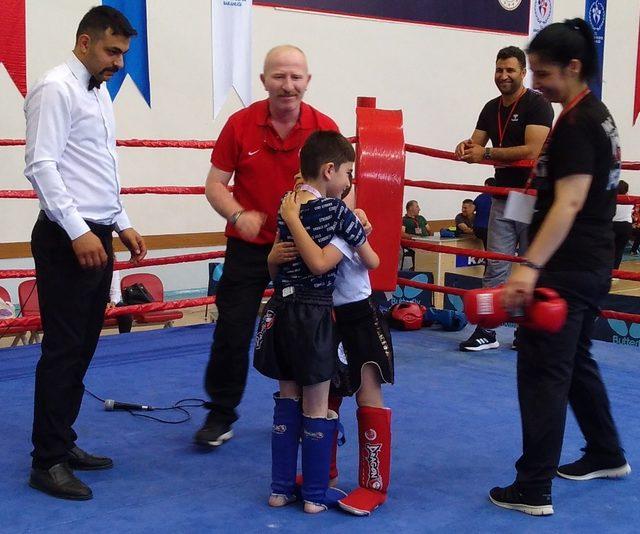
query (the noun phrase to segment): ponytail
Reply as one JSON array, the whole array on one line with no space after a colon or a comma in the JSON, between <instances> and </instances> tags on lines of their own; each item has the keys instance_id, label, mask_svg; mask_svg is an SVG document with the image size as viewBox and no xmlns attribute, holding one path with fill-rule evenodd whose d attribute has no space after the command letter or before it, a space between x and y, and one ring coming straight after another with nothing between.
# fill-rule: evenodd
<instances>
[{"instance_id":1,"label":"ponytail","mask_svg":"<svg viewBox=\"0 0 640 534\"><path fill-rule=\"evenodd\" d=\"M582 65L580 76L582 80L590 80L597 74L598 60L594 37L591 28L582 18L566 19L563 23L554 23L544 28L536 35L527 48L527 54L534 53L547 61L558 64L565 68L573 58L580 60Z\"/></svg>"}]
</instances>

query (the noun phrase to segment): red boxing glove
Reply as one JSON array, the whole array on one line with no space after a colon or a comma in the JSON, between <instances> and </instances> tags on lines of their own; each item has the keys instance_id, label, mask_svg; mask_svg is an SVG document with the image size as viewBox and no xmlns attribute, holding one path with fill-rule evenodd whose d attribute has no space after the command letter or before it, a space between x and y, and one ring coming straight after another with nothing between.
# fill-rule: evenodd
<instances>
[{"instance_id":1,"label":"red boxing glove","mask_svg":"<svg viewBox=\"0 0 640 534\"><path fill-rule=\"evenodd\" d=\"M402 302L392 306L390 310L390 325L400 330L417 330L421 328L423 324L423 316L426 311L426 307L412 302Z\"/></svg>"},{"instance_id":2,"label":"red boxing glove","mask_svg":"<svg viewBox=\"0 0 640 534\"><path fill-rule=\"evenodd\" d=\"M533 299L530 305L525 309L524 318L519 322L524 326L531 329L544 331L550 333L557 333L562 329L566 321L567 315L567 304L565 300L559 296L555 290L548 288L539 287L534 290Z\"/></svg>"},{"instance_id":3,"label":"red boxing glove","mask_svg":"<svg viewBox=\"0 0 640 534\"><path fill-rule=\"evenodd\" d=\"M559 296L556 291L548 288L535 288L531 304L524 309L522 313L512 315L502 304L502 287L496 288L486 288L467 291L464 296L465 313L469 321L484 328L494 328L505 322L512 321L534 330L539 330L551 333L555 333L562 329L566 320L567 310L566 301Z\"/></svg>"}]
</instances>

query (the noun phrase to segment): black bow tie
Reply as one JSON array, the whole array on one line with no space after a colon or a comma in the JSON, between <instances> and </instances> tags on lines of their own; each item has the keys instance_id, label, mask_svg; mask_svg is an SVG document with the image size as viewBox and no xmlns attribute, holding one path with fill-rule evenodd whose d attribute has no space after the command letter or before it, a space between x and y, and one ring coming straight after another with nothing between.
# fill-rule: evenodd
<instances>
[{"instance_id":1,"label":"black bow tie","mask_svg":"<svg viewBox=\"0 0 640 534\"><path fill-rule=\"evenodd\" d=\"M97 80L94 76L91 76L91 77L88 84L88 90L91 91L92 89L97 88L99 89L102 82Z\"/></svg>"}]
</instances>

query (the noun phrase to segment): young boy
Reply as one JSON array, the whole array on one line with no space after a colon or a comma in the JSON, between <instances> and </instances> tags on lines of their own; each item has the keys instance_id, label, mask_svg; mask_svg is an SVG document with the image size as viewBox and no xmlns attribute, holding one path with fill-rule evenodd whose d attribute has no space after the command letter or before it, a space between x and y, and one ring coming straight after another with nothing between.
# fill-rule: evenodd
<instances>
[{"instance_id":1,"label":"young boy","mask_svg":"<svg viewBox=\"0 0 640 534\"><path fill-rule=\"evenodd\" d=\"M332 294L337 264L343 255L336 247L325 247L336 235L360 251L367 265L376 266L378 259L368 243L362 227L355 216L338 197L349 186L355 155L352 145L337 132L319 131L309 137L300 153L302 175L305 181L298 193L297 204L292 196L285 197L278 220L279 239L304 243L308 240L324 248L325 253L316 256L312 262L306 263L300 258L278 266L270 255L269 267L276 292L265 307L256 337L254 365L263 375L279 380L280 392L275 395L274 420L272 435L272 481L269 505L279 507L294 501L298 443L301 434L304 511L310 513L321 512L336 500L336 492L327 488L331 450L338 423L336 414L328 411L328 391L337 361L337 337L333 321ZM298 400L303 392L302 411Z\"/></svg>"},{"instance_id":2,"label":"young boy","mask_svg":"<svg viewBox=\"0 0 640 534\"><path fill-rule=\"evenodd\" d=\"M341 376L340 392L349 395L356 394L359 442L359 487L338 502L341 508L356 515L368 515L385 501L390 478L391 410L384 407L380 383L393 383L394 377L393 351L389 329L372 297L367 265L357 251L337 235L325 249L336 247L343 255L336 276L333 297L337 329L347 357L348 365L347 376ZM297 251L305 262L312 263L325 251L308 238L301 240L297 234L294 239ZM354 210L368 235L372 228L362 210ZM283 205L284 212L293 198L286 198Z\"/></svg>"}]
</instances>

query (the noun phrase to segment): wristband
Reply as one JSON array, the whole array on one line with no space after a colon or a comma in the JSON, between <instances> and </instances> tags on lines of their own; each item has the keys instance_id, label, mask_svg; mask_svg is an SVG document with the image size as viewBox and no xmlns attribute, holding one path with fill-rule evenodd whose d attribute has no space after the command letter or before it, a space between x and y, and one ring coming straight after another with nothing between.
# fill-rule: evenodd
<instances>
[{"instance_id":1,"label":"wristband","mask_svg":"<svg viewBox=\"0 0 640 534\"><path fill-rule=\"evenodd\" d=\"M237 222L240 217L244 212L243 208L233 213L229 219L229 223L233 226L235 226Z\"/></svg>"},{"instance_id":2,"label":"wristband","mask_svg":"<svg viewBox=\"0 0 640 534\"><path fill-rule=\"evenodd\" d=\"M484 153L483 158L486 160L490 160L491 158L491 149L490 147L486 147L484 151Z\"/></svg>"},{"instance_id":3,"label":"wristband","mask_svg":"<svg viewBox=\"0 0 640 534\"><path fill-rule=\"evenodd\" d=\"M520 263L521 265L532 269L538 271L540 271L544 268L541 265L534 263L529 260L526 260Z\"/></svg>"}]
</instances>

